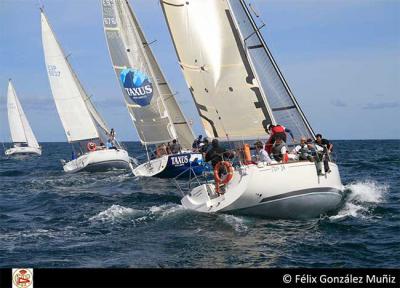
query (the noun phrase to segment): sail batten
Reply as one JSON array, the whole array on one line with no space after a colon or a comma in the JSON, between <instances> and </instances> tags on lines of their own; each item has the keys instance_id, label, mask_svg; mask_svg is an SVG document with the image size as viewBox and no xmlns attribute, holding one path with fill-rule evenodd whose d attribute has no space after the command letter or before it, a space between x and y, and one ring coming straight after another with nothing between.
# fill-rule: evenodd
<instances>
[{"instance_id":1,"label":"sail batten","mask_svg":"<svg viewBox=\"0 0 400 288\"><path fill-rule=\"evenodd\" d=\"M27 143L28 147L38 148L40 147L35 136L34 135L29 123L23 110L15 90L10 79L8 86L7 97L7 103L8 117L11 135L12 143Z\"/></svg>"},{"instance_id":2,"label":"sail batten","mask_svg":"<svg viewBox=\"0 0 400 288\"><path fill-rule=\"evenodd\" d=\"M100 137L98 130L85 101L87 96L83 89L67 59L43 11L41 12L42 40L45 59L48 76L55 104L69 143L91 139L96 139Z\"/></svg>"},{"instance_id":3,"label":"sail batten","mask_svg":"<svg viewBox=\"0 0 400 288\"><path fill-rule=\"evenodd\" d=\"M127 1L103 1L103 22L109 51L115 72L121 86L127 107L142 143L147 144L153 144L167 142L177 137L183 147L189 148L194 138L193 133L188 125L175 126L174 122L187 122L174 97L162 73L141 29L134 13Z\"/></svg>"}]
</instances>

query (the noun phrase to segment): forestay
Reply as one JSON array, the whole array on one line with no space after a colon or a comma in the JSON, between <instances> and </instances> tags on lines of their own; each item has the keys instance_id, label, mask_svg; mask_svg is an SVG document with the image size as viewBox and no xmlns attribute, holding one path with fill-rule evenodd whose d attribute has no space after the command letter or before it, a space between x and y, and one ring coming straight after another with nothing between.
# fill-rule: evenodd
<instances>
[{"instance_id":1,"label":"forestay","mask_svg":"<svg viewBox=\"0 0 400 288\"><path fill-rule=\"evenodd\" d=\"M227 2L210 0L193 0L189 1L179 0L162 0L161 4L168 24L182 70L194 99L207 136L231 140L266 138L265 126L273 121L271 113L247 58Z\"/></svg>"},{"instance_id":2,"label":"forestay","mask_svg":"<svg viewBox=\"0 0 400 288\"><path fill-rule=\"evenodd\" d=\"M127 106L142 143L150 144L166 142L178 137L182 147L189 147L194 139L193 134L170 89L158 65L132 10L126 1L113 1L103 0L103 20L105 32L110 54L114 69L121 86Z\"/></svg>"},{"instance_id":3,"label":"forestay","mask_svg":"<svg viewBox=\"0 0 400 288\"><path fill-rule=\"evenodd\" d=\"M49 24L46 17L42 11L41 15L42 37L45 59L49 80L52 92L59 115L69 142L74 142L84 140L100 138L94 121L85 103L86 95L81 88L79 83L75 77L71 67Z\"/></svg>"},{"instance_id":4,"label":"forestay","mask_svg":"<svg viewBox=\"0 0 400 288\"><path fill-rule=\"evenodd\" d=\"M13 143L27 143L28 147L38 148L40 147L35 137L23 110L20 103L15 90L10 79L8 86L7 100L8 118L10 128L11 136Z\"/></svg>"},{"instance_id":5,"label":"forestay","mask_svg":"<svg viewBox=\"0 0 400 288\"><path fill-rule=\"evenodd\" d=\"M262 88L272 112L274 118L276 122L290 129L293 133L295 137L298 141L302 135L308 138L314 138L314 134L309 124L299 106L277 65L272 56L261 34L252 17L248 7L242 0L227 0L230 6L230 10L234 16L235 24L240 33L241 44L245 47L246 52L253 70Z\"/></svg>"}]
</instances>

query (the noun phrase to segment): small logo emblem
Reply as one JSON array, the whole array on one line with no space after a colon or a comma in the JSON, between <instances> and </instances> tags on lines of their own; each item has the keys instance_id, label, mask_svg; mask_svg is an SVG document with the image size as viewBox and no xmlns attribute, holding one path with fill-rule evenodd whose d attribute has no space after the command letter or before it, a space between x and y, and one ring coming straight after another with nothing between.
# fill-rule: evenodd
<instances>
[{"instance_id":1,"label":"small logo emblem","mask_svg":"<svg viewBox=\"0 0 400 288\"><path fill-rule=\"evenodd\" d=\"M148 76L144 73L140 71L135 69L128 68L123 70L120 74L120 79L127 94L130 99L136 104L140 106L146 106L150 104L153 94L153 86Z\"/></svg>"},{"instance_id":2,"label":"small logo emblem","mask_svg":"<svg viewBox=\"0 0 400 288\"><path fill-rule=\"evenodd\" d=\"M15 288L33 288L33 269L31 268L22 268L14 269L13 267L12 272L12 287Z\"/></svg>"}]
</instances>

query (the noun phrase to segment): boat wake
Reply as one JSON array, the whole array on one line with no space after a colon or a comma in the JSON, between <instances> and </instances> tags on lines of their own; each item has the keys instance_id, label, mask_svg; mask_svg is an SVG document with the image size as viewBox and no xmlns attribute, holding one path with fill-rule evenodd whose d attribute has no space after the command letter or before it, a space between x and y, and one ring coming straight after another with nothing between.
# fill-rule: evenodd
<instances>
[{"instance_id":1,"label":"boat wake","mask_svg":"<svg viewBox=\"0 0 400 288\"><path fill-rule=\"evenodd\" d=\"M143 214L143 211L118 205L112 205L111 207L105 210L90 218L88 219L91 221L106 222L110 222L113 224L123 220L129 218L141 215Z\"/></svg>"},{"instance_id":2,"label":"boat wake","mask_svg":"<svg viewBox=\"0 0 400 288\"><path fill-rule=\"evenodd\" d=\"M142 209L135 209L122 206L118 205L113 205L109 208L105 210L90 218L89 217L89 221L100 222L105 222L113 224L129 221L136 225L153 221L162 218L168 217L185 210L183 206L173 203L168 204L164 204L159 206L151 206L150 208L141 210Z\"/></svg>"},{"instance_id":3,"label":"boat wake","mask_svg":"<svg viewBox=\"0 0 400 288\"><path fill-rule=\"evenodd\" d=\"M249 228L246 224L246 222L245 218L228 214L222 214L217 216L221 219L222 219L222 221L228 225L236 232L240 234L245 234L248 232Z\"/></svg>"},{"instance_id":4,"label":"boat wake","mask_svg":"<svg viewBox=\"0 0 400 288\"><path fill-rule=\"evenodd\" d=\"M345 197L345 202L343 208L335 215L329 217L330 220L335 220L344 219L349 217L358 218L365 218L372 214L374 208L380 203L384 202L386 193L390 186L380 184L374 181L367 180L367 181L356 182L345 185L345 192L347 193Z\"/></svg>"}]
</instances>

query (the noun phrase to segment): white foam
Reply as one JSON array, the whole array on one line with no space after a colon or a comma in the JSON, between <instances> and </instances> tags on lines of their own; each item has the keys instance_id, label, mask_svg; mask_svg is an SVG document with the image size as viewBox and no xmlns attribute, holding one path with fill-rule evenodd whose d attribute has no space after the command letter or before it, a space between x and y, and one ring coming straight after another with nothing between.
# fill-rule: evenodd
<instances>
[{"instance_id":1,"label":"white foam","mask_svg":"<svg viewBox=\"0 0 400 288\"><path fill-rule=\"evenodd\" d=\"M383 184L383 185L371 180L366 181L351 183L345 186L345 189L351 192L347 195L346 202L341 210L335 215L328 218L332 220L336 220L351 217L366 218L370 214L371 208L375 207L378 203L382 203L385 199L385 195L389 187Z\"/></svg>"},{"instance_id":2,"label":"white foam","mask_svg":"<svg viewBox=\"0 0 400 288\"><path fill-rule=\"evenodd\" d=\"M91 221L97 221L106 222L110 221L111 222L115 222L116 220L120 220L138 214L142 211L134 209L125 207L118 205L112 205L111 207L105 210L90 218L88 219Z\"/></svg>"},{"instance_id":3,"label":"white foam","mask_svg":"<svg viewBox=\"0 0 400 288\"><path fill-rule=\"evenodd\" d=\"M246 232L248 231L248 227L245 225L245 221L243 218L232 215L226 214L222 215L221 216L225 223L229 224L235 231L241 233Z\"/></svg>"},{"instance_id":4,"label":"white foam","mask_svg":"<svg viewBox=\"0 0 400 288\"><path fill-rule=\"evenodd\" d=\"M149 208L149 210L152 214L159 215L162 217L168 216L168 215L176 213L184 210L184 207L182 205L176 204L164 204L160 206L153 206Z\"/></svg>"}]
</instances>

